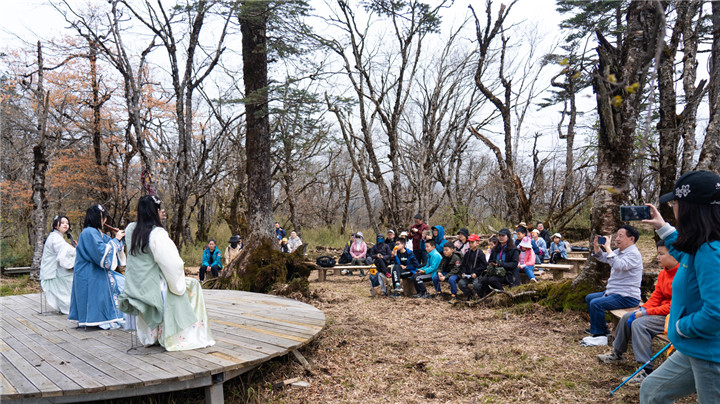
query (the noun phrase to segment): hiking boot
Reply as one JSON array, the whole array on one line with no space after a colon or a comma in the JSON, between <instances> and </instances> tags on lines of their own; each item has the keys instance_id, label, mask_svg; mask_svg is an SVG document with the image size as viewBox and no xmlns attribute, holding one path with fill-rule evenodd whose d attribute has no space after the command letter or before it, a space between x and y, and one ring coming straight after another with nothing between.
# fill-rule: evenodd
<instances>
[{"instance_id":1,"label":"hiking boot","mask_svg":"<svg viewBox=\"0 0 720 404\"><path fill-rule=\"evenodd\" d=\"M420 293L414 295L411 297L416 298L423 298L424 296L424 294Z\"/></svg>"},{"instance_id":2,"label":"hiking boot","mask_svg":"<svg viewBox=\"0 0 720 404\"><path fill-rule=\"evenodd\" d=\"M442 298L440 294L441 293L437 293L431 297L435 300L439 300L438 301L442 300Z\"/></svg>"},{"instance_id":3,"label":"hiking boot","mask_svg":"<svg viewBox=\"0 0 720 404\"><path fill-rule=\"evenodd\" d=\"M375 298L374 297L376 296L375 287L371 287L370 289L370 293L371 297Z\"/></svg>"},{"instance_id":4,"label":"hiking boot","mask_svg":"<svg viewBox=\"0 0 720 404\"><path fill-rule=\"evenodd\" d=\"M628 380L627 384L632 385L640 385L643 381L648 375L645 370L646 369L642 369L634 376L629 380Z\"/></svg>"},{"instance_id":5,"label":"hiking boot","mask_svg":"<svg viewBox=\"0 0 720 404\"><path fill-rule=\"evenodd\" d=\"M364 270L362 269L360 269L360 276L365 276Z\"/></svg>"},{"instance_id":6,"label":"hiking boot","mask_svg":"<svg viewBox=\"0 0 720 404\"><path fill-rule=\"evenodd\" d=\"M399 283L396 283L394 288L393 291L399 293L401 293L403 290L400 285Z\"/></svg>"},{"instance_id":7,"label":"hiking boot","mask_svg":"<svg viewBox=\"0 0 720 404\"><path fill-rule=\"evenodd\" d=\"M622 360L621 356L619 356L613 351L610 353L597 355L597 357L600 362L609 364L614 363L620 362Z\"/></svg>"},{"instance_id":8,"label":"hiking boot","mask_svg":"<svg viewBox=\"0 0 720 404\"><path fill-rule=\"evenodd\" d=\"M456 296L452 295L449 301L449 304L454 305L458 302L457 301Z\"/></svg>"},{"instance_id":9,"label":"hiking boot","mask_svg":"<svg viewBox=\"0 0 720 404\"><path fill-rule=\"evenodd\" d=\"M433 297L427 292L425 293L421 296L421 298L426 299L430 299Z\"/></svg>"}]
</instances>

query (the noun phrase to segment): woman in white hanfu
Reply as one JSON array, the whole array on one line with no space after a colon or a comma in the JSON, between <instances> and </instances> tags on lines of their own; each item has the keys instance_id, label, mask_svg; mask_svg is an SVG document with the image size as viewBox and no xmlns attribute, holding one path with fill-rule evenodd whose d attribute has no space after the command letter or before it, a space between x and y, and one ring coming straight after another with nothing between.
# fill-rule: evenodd
<instances>
[{"instance_id":1,"label":"woman in white hanfu","mask_svg":"<svg viewBox=\"0 0 720 404\"><path fill-rule=\"evenodd\" d=\"M185 277L184 264L175 245L161 223L161 201L154 195L140 197L137 212L137 221L128 225L126 229L128 244L125 288L119 299L119 307L126 315L126 328L135 328L140 343L147 346L158 343L169 351L187 350L207 347L215 344L210 330L201 288L197 279Z\"/></svg>"},{"instance_id":2,"label":"woman in white hanfu","mask_svg":"<svg viewBox=\"0 0 720 404\"><path fill-rule=\"evenodd\" d=\"M53 229L45 241L40 268L40 280L47 304L54 309L68 315L70 306L74 265L76 253L75 247L64 240L62 236L67 235L72 240L68 232L70 226L68 218L62 215L57 215L53 220L52 225Z\"/></svg>"}]
</instances>

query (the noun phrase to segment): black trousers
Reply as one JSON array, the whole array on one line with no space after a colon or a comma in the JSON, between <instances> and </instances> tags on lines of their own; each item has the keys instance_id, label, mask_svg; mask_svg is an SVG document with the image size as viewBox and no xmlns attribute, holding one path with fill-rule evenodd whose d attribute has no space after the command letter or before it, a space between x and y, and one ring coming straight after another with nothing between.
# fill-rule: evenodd
<instances>
[{"instance_id":1,"label":"black trousers","mask_svg":"<svg viewBox=\"0 0 720 404\"><path fill-rule=\"evenodd\" d=\"M384 259L378 258L374 258L373 262L379 273L380 271L383 275L390 272Z\"/></svg>"},{"instance_id":2,"label":"black trousers","mask_svg":"<svg viewBox=\"0 0 720 404\"><path fill-rule=\"evenodd\" d=\"M421 295L427 293L427 289L424 283L424 282L428 281L426 282L432 281L432 275L415 273L412 277L414 284L415 282L416 291Z\"/></svg>"},{"instance_id":3,"label":"black trousers","mask_svg":"<svg viewBox=\"0 0 720 404\"><path fill-rule=\"evenodd\" d=\"M549 261L552 264L556 264L558 260L562 259L562 256L560 252L556 251L551 254Z\"/></svg>"},{"instance_id":4,"label":"black trousers","mask_svg":"<svg viewBox=\"0 0 720 404\"><path fill-rule=\"evenodd\" d=\"M499 277L494 275L490 276L485 275L481 278L479 283L480 289L479 293L478 293L481 298L487 295L491 290L491 288L502 290L503 288L504 278Z\"/></svg>"},{"instance_id":5,"label":"black trousers","mask_svg":"<svg viewBox=\"0 0 720 404\"><path fill-rule=\"evenodd\" d=\"M407 270L403 270L400 266L396 264L397 265L393 265L391 270L393 286L399 284L401 279L408 278L412 276L413 275L411 271Z\"/></svg>"},{"instance_id":6,"label":"black trousers","mask_svg":"<svg viewBox=\"0 0 720 404\"><path fill-rule=\"evenodd\" d=\"M465 296L469 298L473 296L476 292L480 296L481 284L481 278L477 277L475 278L463 278L458 282L458 286Z\"/></svg>"},{"instance_id":7,"label":"black trousers","mask_svg":"<svg viewBox=\"0 0 720 404\"><path fill-rule=\"evenodd\" d=\"M205 277L205 272L207 271L208 267L204 265L200 267L199 273L199 277L200 281L203 281ZM214 265L209 268L211 270L214 277L217 277L219 273L220 268L218 265Z\"/></svg>"}]
</instances>

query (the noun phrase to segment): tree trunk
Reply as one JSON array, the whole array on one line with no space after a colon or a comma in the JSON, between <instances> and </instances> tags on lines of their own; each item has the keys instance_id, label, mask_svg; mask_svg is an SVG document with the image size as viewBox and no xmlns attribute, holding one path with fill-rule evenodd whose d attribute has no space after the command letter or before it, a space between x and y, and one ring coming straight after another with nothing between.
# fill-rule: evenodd
<instances>
[{"instance_id":1,"label":"tree trunk","mask_svg":"<svg viewBox=\"0 0 720 404\"><path fill-rule=\"evenodd\" d=\"M33 207L30 218L32 224L31 243L33 247L32 264L33 275L37 275L39 272L45 238L48 203L45 184L48 162L45 153L48 110L49 98L44 89L44 69L42 49L42 44L38 40L37 47L38 81L36 89L34 90L36 107L35 112L37 122L35 128L37 143L33 148L33 164L32 193L31 200Z\"/></svg>"},{"instance_id":2,"label":"tree trunk","mask_svg":"<svg viewBox=\"0 0 720 404\"><path fill-rule=\"evenodd\" d=\"M642 93L649 68L656 49L658 26L662 10L658 10L652 1L638 1L629 3L627 15L627 28L623 43L619 49L612 46L599 31L596 31L600 44L597 49L598 57L598 65L593 74L593 89L596 95L599 117L597 181L598 188L594 196L591 236L613 234L622 223L619 217L619 207L627 201L630 182L630 171L636 125L640 112ZM573 288L602 290L604 280L609 276L609 265L600 263L591 257L584 268L572 283ZM626 91L631 86L636 87L636 91Z\"/></svg>"},{"instance_id":3,"label":"tree trunk","mask_svg":"<svg viewBox=\"0 0 720 404\"><path fill-rule=\"evenodd\" d=\"M247 186L248 245L252 248L265 239L271 240L273 236L272 230L273 226L271 175L271 143L268 106L268 93L267 72L268 68L266 26L269 11L267 2L243 1L239 18L242 36L243 71L246 99L245 103L247 127L246 144L247 162L246 166Z\"/></svg>"},{"instance_id":4,"label":"tree trunk","mask_svg":"<svg viewBox=\"0 0 720 404\"><path fill-rule=\"evenodd\" d=\"M697 110L701 98L696 92L701 86L696 87L695 82L697 75L698 60L697 62L698 31L702 24L699 20L694 28L692 23L693 17L697 14L701 4L701 0L695 0L689 3L683 2L677 2L678 9L685 9L686 21L682 31L683 45L683 83L685 103L686 104L682 116L683 129L681 135L683 142L683 148L681 162L681 175L693 169L696 146L696 132ZM674 219L674 214L669 217ZM665 213L661 212L665 218Z\"/></svg>"},{"instance_id":5,"label":"tree trunk","mask_svg":"<svg viewBox=\"0 0 720 404\"><path fill-rule=\"evenodd\" d=\"M710 117L699 159L696 169L701 170L710 170L720 173L720 1L712 1L712 10L713 40L711 53L709 62L710 66L709 97Z\"/></svg>"},{"instance_id":6,"label":"tree trunk","mask_svg":"<svg viewBox=\"0 0 720 404\"><path fill-rule=\"evenodd\" d=\"M343 206L343 212L341 224L340 234L345 235L347 224L349 217L349 209L352 193L352 182L355 174L354 170L351 170L350 175L346 181L344 181L345 190L345 194Z\"/></svg>"}]
</instances>

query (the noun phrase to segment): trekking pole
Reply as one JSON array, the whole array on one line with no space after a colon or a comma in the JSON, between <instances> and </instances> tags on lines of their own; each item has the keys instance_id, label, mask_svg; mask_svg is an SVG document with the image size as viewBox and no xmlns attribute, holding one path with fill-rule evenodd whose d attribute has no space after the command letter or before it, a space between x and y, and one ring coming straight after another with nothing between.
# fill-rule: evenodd
<instances>
[{"instance_id":1,"label":"trekking pole","mask_svg":"<svg viewBox=\"0 0 720 404\"><path fill-rule=\"evenodd\" d=\"M609 392L609 396L613 396L614 393L620 388L628 382L634 376L648 365L661 354L667 350L667 349L673 344L669 343L659 351L644 364L618 386L613 390Z\"/></svg>"}]
</instances>

